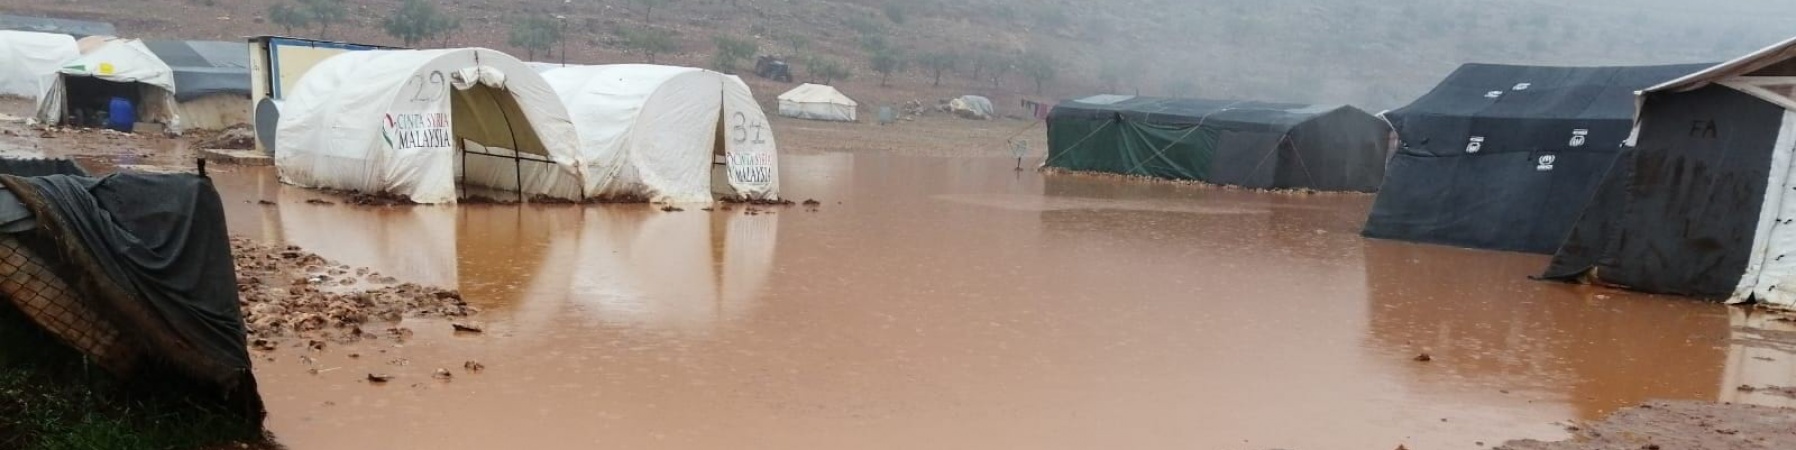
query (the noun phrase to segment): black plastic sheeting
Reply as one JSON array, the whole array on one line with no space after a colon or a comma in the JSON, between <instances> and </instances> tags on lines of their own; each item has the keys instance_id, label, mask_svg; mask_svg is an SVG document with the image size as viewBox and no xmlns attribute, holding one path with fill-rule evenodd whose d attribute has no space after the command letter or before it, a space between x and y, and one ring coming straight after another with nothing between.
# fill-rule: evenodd
<instances>
[{"instance_id":1,"label":"black plastic sheeting","mask_svg":"<svg viewBox=\"0 0 1796 450\"><path fill-rule=\"evenodd\" d=\"M1747 266L1767 186L1772 155L1785 109L1726 87L1712 86L1685 93L1650 95L1642 109L1642 129L1635 147L1611 169L1542 277L1577 282L1589 275L1599 282L1649 292L1723 298L1733 292Z\"/></svg>"},{"instance_id":2,"label":"black plastic sheeting","mask_svg":"<svg viewBox=\"0 0 1796 450\"><path fill-rule=\"evenodd\" d=\"M247 97L251 91L248 45L243 42L159 40L143 42L146 47L173 70L176 87L176 101L185 101L213 94L239 94Z\"/></svg>"},{"instance_id":3,"label":"black plastic sheeting","mask_svg":"<svg viewBox=\"0 0 1796 450\"><path fill-rule=\"evenodd\" d=\"M119 174L99 178L65 175L30 177L0 176L0 180L35 216L39 226L20 238L37 248L49 247L68 269L58 275L84 287L82 292L152 360L205 386L246 416L260 421L262 405L251 370L224 210L216 191L208 178L184 174Z\"/></svg>"},{"instance_id":4,"label":"black plastic sheeting","mask_svg":"<svg viewBox=\"0 0 1796 450\"><path fill-rule=\"evenodd\" d=\"M1397 132L1401 143L1388 164L1386 178L1362 234L1371 237L1495 250L1550 253L1558 247L1603 176L1613 164L1631 130L1635 106L1634 92L1709 67L1705 65L1626 67L1550 67L1468 64L1457 70L1432 91L1409 106L1383 114Z\"/></svg>"}]
</instances>

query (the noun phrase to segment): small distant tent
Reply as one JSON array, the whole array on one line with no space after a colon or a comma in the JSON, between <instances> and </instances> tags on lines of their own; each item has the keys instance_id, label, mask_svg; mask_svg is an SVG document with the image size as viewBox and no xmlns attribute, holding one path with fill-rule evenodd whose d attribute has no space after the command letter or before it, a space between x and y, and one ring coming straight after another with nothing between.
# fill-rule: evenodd
<instances>
[{"instance_id":1,"label":"small distant tent","mask_svg":"<svg viewBox=\"0 0 1796 450\"><path fill-rule=\"evenodd\" d=\"M1402 143L1389 161L1387 177L1362 233L1369 237L1494 250L1549 253L1557 247L1620 150L1634 115L1634 91L1702 69L1703 65L1627 67L1556 67L1468 64L1458 69L1430 92L1408 106L1385 113Z\"/></svg>"},{"instance_id":2,"label":"small distant tent","mask_svg":"<svg viewBox=\"0 0 1796 450\"><path fill-rule=\"evenodd\" d=\"M986 97L974 95L965 95L949 101L949 107L953 113L960 117L972 119L988 120L995 117L995 108L990 100Z\"/></svg>"},{"instance_id":3,"label":"small distant tent","mask_svg":"<svg viewBox=\"0 0 1796 450\"><path fill-rule=\"evenodd\" d=\"M144 42L146 46L172 69L177 89L175 97L179 105L179 116L187 129L221 129L236 125L245 125L251 122L250 101L249 46L243 42L165 40Z\"/></svg>"},{"instance_id":4,"label":"small distant tent","mask_svg":"<svg viewBox=\"0 0 1796 450\"><path fill-rule=\"evenodd\" d=\"M567 106L579 134L585 172L588 176L585 191L588 197L611 201L711 202L715 193L727 198L747 200L778 200L778 164L773 132L747 85L736 77L696 68L628 64L620 65L576 66L548 71L543 75ZM725 170L722 179L713 180L714 164Z\"/></svg>"},{"instance_id":5,"label":"small distant tent","mask_svg":"<svg viewBox=\"0 0 1796 450\"><path fill-rule=\"evenodd\" d=\"M453 203L460 197L456 188L489 189L527 199L539 196L569 200L582 199L577 136L563 104L539 74L508 54L482 48L422 50L373 50L339 53L314 65L284 98L277 128L275 160L282 181L299 186L337 189L405 197L417 203Z\"/></svg>"},{"instance_id":6,"label":"small distant tent","mask_svg":"<svg viewBox=\"0 0 1796 450\"><path fill-rule=\"evenodd\" d=\"M1544 278L1596 282L1650 292L1757 301L1785 307L1796 307L1796 169L1796 62L1795 38L1736 60L1698 71L1642 91L1633 147L1618 159L1546 270Z\"/></svg>"},{"instance_id":7,"label":"small distant tent","mask_svg":"<svg viewBox=\"0 0 1796 450\"><path fill-rule=\"evenodd\" d=\"M858 103L843 94L832 86L806 83L778 96L778 113L782 116L810 120L856 122Z\"/></svg>"},{"instance_id":8,"label":"small distant tent","mask_svg":"<svg viewBox=\"0 0 1796 450\"><path fill-rule=\"evenodd\" d=\"M106 109L110 99L121 96L135 104L137 122L163 123L173 132L181 128L175 97L177 90L173 71L140 41L133 39L114 39L68 63L52 76L45 94L38 100L36 121L46 124L64 124L69 115Z\"/></svg>"},{"instance_id":9,"label":"small distant tent","mask_svg":"<svg viewBox=\"0 0 1796 450\"><path fill-rule=\"evenodd\" d=\"M1352 106L1291 104L1193 99L1174 99L1113 95L1102 95L1061 102L1048 116L1048 155L1044 167L1196 181L1253 188L1373 192L1383 178L1388 126L1381 120Z\"/></svg>"},{"instance_id":10,"label":"small distant tent","mask_svg":"<svg viewBox=\"0 0 1796 450\"><path fill-rule=\"evenodd\" d=\"M9 95L32 99L36 99L49 89L49 79L66 64L80 56L75 39L67 35L61 34L0 30L0 95Z\"/></svg>"}]
</instances>

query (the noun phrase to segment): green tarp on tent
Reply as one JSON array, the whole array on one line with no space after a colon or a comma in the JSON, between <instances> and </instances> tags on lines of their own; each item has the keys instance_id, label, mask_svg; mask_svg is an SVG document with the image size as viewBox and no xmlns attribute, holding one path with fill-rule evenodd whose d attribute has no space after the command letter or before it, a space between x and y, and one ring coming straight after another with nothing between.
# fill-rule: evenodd
<instances>
[{"instance_id":1,"label":"green tarp on tent","mask_svg":"<svg viewBox=\"0 0 1796 450\"><path fill-rule=\"evenodd\" d=\"M1062 169L1148 176L1256 188L1372 192L1381 184L1390 130L1385 122L1351 106L1322 106L1187 99L1164 99L1123 96L1096 96L1060 103L1048 117L1049 157L1044 165Z\"/></svg>"}]
</instances>

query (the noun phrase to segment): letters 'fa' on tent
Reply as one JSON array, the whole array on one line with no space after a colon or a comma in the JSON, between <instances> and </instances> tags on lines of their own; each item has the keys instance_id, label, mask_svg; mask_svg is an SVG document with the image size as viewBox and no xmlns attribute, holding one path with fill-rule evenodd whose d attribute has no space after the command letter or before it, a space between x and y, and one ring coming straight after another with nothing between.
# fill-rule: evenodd
<instances>
[{"instance_id":1,"label":"letters 'fa' on tent","mask_svg":"<svg viewBox=\"0 0 1796 450\"><path fill-rule=\"evenodd\" d=\"M1750 300L1788 307L1796 306L1796 169L1796 96L1796 39L1642 91L1633 145L1612 167L1544 275L1550 279L1592 281L1651 292Z\"/></svg>"},{"instance_id":2,"label":"letters 'fa' on tent","mask_svg":"<svg viewBox=\"0 0 1796 450\"><path fill-rule=\"evenodd\" d=\"M806 83L778 96L778 112L780 116L811 120L853 122L857 121L857 113L858 103L843 94L832 86Z\"/></svg>"},{"instance_id":3,"label":"letters 'fa' on tent","mask_svg":"<svg viewBox=\"0 0 1796 450\"><path fill-rule=\"evenodd\" d=\"M221 129L234 125L250 123L250 96L249 47L243 42L165 40L144 42L145 46L172 69L177 90L175 98L180 108L178 114L187 129Z\"/></svg>"},{"instance_id":4,"label":"letters 'fa' on tent","mask_svg":"<svg viewBox=\"0 0 1796 450\"><path fill-rule=\"evenodd\" d=\"M611 201L712 202L714 193L728 199L778 200L778 164L773 132L747 85L736 77L694 68L634 64L626 65L577 66L547 71L543 75L567 106L579 135L580 153L587 182L584 191L588 197ZM722 169L722 177L713 178L714 166Z\"/></svg>"},{"instance_id":5,"label":"letters 'fa' on tent","mask_svg":"<svg viewBox=\"0 0 1796 450\"><path fill-rule=\"evenodd\" d=\"M0 30L0 94L36 99L50 88L49 81L64 65L80 56L75 39L65 34L44 33Z\"/></svg>"},{"instance_id":6,"label":"letters 'fa' on tent","mask_svg":"<svg viewBox=\"0 0 1796 450\"><path fill-rule=\"evenodd\" d=\"M400 196L418 203L452 203L458 199L458 183L463 190L491 189L495 193L465 192L470 195L577 200L582 198L575 130L560 100L539 74L511 56L486 48L423 50L376 50L340 53L316 64L285 97L276 131L275 163L283 181L294 185Z\"/></svg>"},{"instance_id":7,"label":"letters 'fa' on tent","mask_svg":"<svg viewBox=\"0 0 1796 450\"><path fill-rule=\"evenodd\" d=\"M1048 118L1048 157L1043 166L1072 170L1137 175L1264 189L1303 189L1368 192L1376 191L1383 177L1389 128L1382 120L1351 106L1321 106L1252 102L1100 95L1058 104Z\"/></svg>"},{"instance_id":8,"label":"letters 'fa' on tent","mask_svg":"<svg viewBox=\"0 0 1796 450\"><path fill-rule=\"evenodd\" d=\"M178 116L175 97L177 92L173 71L140 41L133 39L110 39L94 50L66 63L57 73L50 76L46 93L38 99L35 121L44 124L61 125L74 116L86 116L99 111L106 111L112 98L124 98L134 104L137 122L162 123L172 131L179 131L181 124Z\"/></svg>"},{"instance_id":9,"label":"letters 'fa' on tent","mask_svg":"<svg viewBox=\"0 0 1796 450\"><path fill-rule=\"evenodd\" d=\"M1628 67L1551 67L1469 64L1458 69L1433 90L1410 105L1384 113L1402 142L1389 161L1387 175L1362 234L1368 237L1507 251L1550 253L1559 244L1626 140L1633 115L1633 92L1701 69L1704 65Z\"/></svg>"}]
</instances>

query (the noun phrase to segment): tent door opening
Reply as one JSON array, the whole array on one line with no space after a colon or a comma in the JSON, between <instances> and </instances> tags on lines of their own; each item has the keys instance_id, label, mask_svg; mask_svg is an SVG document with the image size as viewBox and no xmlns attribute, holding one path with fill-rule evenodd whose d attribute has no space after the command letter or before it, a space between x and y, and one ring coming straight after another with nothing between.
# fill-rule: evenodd
<instances>
[{"instance_id":1,"label":"tent door opening","mask_svg":"<svg viewBox=\"0 0 1796 450\"><path fill-rule=\"evenodd\" d=\"M451 121L454 139L458 194L459 198L494 200L511 197L520 202L528 200L530 175L556 170L557 164L548 158L546 149L514 97L506 90L477 83L471 88L451 91Z\"/></svg>"},{"instance_id":2,"label":"tent door opening","mask_svg":"<svg viewBox=\"0 0 1796 450\"><path fill-rule=\"evenodd\" d=\"M119 131L132 132L130 125L146 117L143 100L143 91L149 87L137 83L108 81L97 77L73 76L64 76L63 81L65 94L64 99L62 123L69 126L88 128L100 128L107 127L108 122L117 122L113 116L115 112L112 104L114 99L121 99L129 103L132 117L122 118L129 123Z\"/></svg>"}]
</instances>

